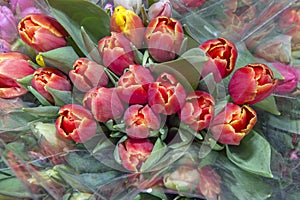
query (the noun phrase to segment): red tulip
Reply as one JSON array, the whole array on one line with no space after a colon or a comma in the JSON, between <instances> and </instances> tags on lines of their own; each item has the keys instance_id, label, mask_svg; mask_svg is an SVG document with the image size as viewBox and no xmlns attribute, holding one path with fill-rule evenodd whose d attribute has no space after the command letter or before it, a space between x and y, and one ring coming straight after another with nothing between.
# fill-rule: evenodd
<instances>
[{"instance_id":1,"label":"red tulip","mask_svg":"<svg viewBox=\"0 0 300 200\"><path fill-rule=\"evenodd\" d=\"M83 143L89 140L96 134L97 124L89 110L80 105L74 104L67 104L60 108L59 112L59 116L56 121L56 128L58 133L63 137L70 140L74 140L74 141L79 143Z\"/></svg>"},{"instance_id":2,"label":"red tulip","mask_svg":"<svg viewBox=\"0 0 300 200\"><path fill-rule=\"evenodd\" d=\"M51 103L55 104L54 98L53 97L49 92L47 88L48 87L52 89L66 91L71 91L72 88L70 83L66 75L65 75L60 71L56 69L52 68L46 68L48 67L44 68L40 68L35 71L33 75L35 75L34 76L31 83L32 83L32 87L36 90L45 98Z\"/></svg>"},{"instance_id":3,"label":"red tulip","mask_svg":"<svg viewBox=\"0 0 300 200\"><path fill-rule=\"evenodd\" d=\"M111 36L107 36L101 39L98 43L98 48L99 52L102 57L104 66L108 67L111 70L117 75L120 76L124 73L124 69L128 68L129 66L130 65L135 64L134 61L134 55L130 46L130 41L123 35L112 31Z\"/></svg>"},{"instance_id":4,"label":"red tulip","mask_svg":"<svg viewBox=\"0 0 300 200\"><path fill-rule=\"evenodd\" d=\"M79 90L83 92L86 92L91 89L98 86L107 86L108 84L108 77L104 70L104 66L100 65L93 61L86 58L80 58L75 61L75 62L73 66L73 70L69 71L69 76L75 87Z\"/></svg>"},{"instance_id":5,"label":"red tulip","mask_svg":"<svg viewBox=\"0 0 300 200\"><path fill-rule=\"evenodd\" d=\"M151 143L149 139L135 139L129 138L124 142L119 144L118 146L118 150L121 161L122 164L124 168L131 171L138 172L141 166L147 159L151 153L153 148L153 144Z\"/></svg>"},{"instance_id":6,"label":"red tulip","mask_svg":"<svg viewBox=\"0 0 300 200\"><path fill-rule=\"evenodd\" d=\"M156 82L151 83L149 84L148 93L148 103L154 112L159 113L165 114L166 115L170 115L175 113L181 109L185 101L186 97L186 93L184 88L181 83L178 82L175 77L170 74L166 73L162 73L157 79Z\"/></svg>"},{"instance_id":7,"label":"red tulip","mask_svg":"<svg viewBox=\"0 0 300 200\"><path fill-rule=\"evenodd\" d=\"M228 103L222 112L216 115L212 122L211 131L215 140L223 144L235 145L239 145L241 140L251 131L257 121L256 112L250 107L246 105L240 106L232 103Z\"/></svg>"},{"instance_id":8,"label":"red tulip","mask_svg":"<svg viewBox=\"0 0 300 200\"><path fill-rule=\"evenodd\" d=\"M115 32L124 34L137 48L141 48L143 40L144 32L144 26L142 21L138 15L132 11L127 9L122 6L117 6L114 11L114 12L111 17L110 22L110 27L112 32Z\"/></svg>"},{"instance_id":9,"label":"red tulip","mask_svg":"<svg viewBox=\"0 0 300 200\"><path fill-rule=\"evenodd\" d=\"M207 54L209 57L208 61L204 66L202 72L202 77L206 77L209 73L213 73L215 81L219 82L224 78L228 76L234 69L237 57L237 49L233 43L228 40L224 38L216 38L218 39L214 39L208 40L200 45L199 48L203 49Z\"/></svg>"},{"instance_id":10,"label":"red tulip","mask_svg":"<svg viewBox=\"0 0 300 200\"><path fill-rule=\"evenodd\" d=\"M130 104L143 104L147 103L148 95L148 84L154 82L154 79L150 71L146 68L140 65L130 65L128 71L125 72L120 78L118 82L118 94L123 101Z\"/></svg>"},{"instance_id":11,"label":"red tulip","mask_svg":"<svg viewBox=\"0 0 300 200\"><path fill-rule=\"evenodd\" d=\"M179 53L184 36L183 33L183 29L181 23L177 20L163 16L160 16L155 18L148 24L145 35L145 40L147 44L149 52L155 61L159 62L163 62L172 60L176 58Z\"/></svg>"},{"instance_id":12,"label":"red tulip","mask_svg":"<svg viewBox=\"0 0 300 200\"><path fill-rule=\"evenodd\" d=\"M214 113L214 108L215 102L213 97L209 94L205 92L201 91L194 91L196 92L189 93L187 96L186 101L183 107L179 112L179 114L181 121L188 125L193 129L197 131L208 127L213 117Z\"/></svg>"},{"instance_id":13,"label":"red tulip","mask_svg":"<svg viewBox=\"0 0 300 200\"><path fill-rule=\"evenodd\" d=\"M43 52L62 47L66 46L66 42L65 38L68 34L63 27L59 24L57 20L49 16L42 14L29 14L20 21L18 25L19 34L22 40L27 44L39 52Z\"/></svg>"},{"instance_id":14,"label":"red tulip","mask_svg":"<svg viewBox=\"0 0 300 200\"><path fill-rule=\"evenodd\" d=\"M87 92L84 97L83 102L84 106L90 109L95 119L100 122L105 122L111 119L116 119L122 116L124 111L124 106L119 98L117 94L116 88L96 87Z\"/></svg>"},{"instance_id":15,"label":"red tulip","mask_svg":"<svg viewBox=\"0 0 300 200\"><path fill-rule=\"evenodd\" d=\"M264 64L249 64L245 66L236 70L231 79L228 86L228 90L233 100L237 104L243 104L245 103L254 104L264 99L270 95L273 91L278 81L274 79L273 72Z\"/></svg>"},{"instance_id":16,"label":"red tulip","mask_svg":"<svg viewBox=\"0 0 300 200\"><path fill-rule=\"evenodd\" d=\"M124 116L124 121L126 125L126 133L129 137L134 138L147 138L152 130L158 130L160 127L160 116L152 111L152 110L148 105L144 106L136 104L132 105L125 111Z\"/></svg>"},{"instance_id":17,"label":"red tulip","mask_svg":"<svg viewBox=\"0 0 300 200\"><path fill-rule=\"evenodd\" d=\"M20 84L16 81L34 73L34 69L30 66L28 62L29 58L21 53L12 52L10 53L0 53L0 98L12 98L21 96L27 93L28 92L26 88L25 88Z\"/></svg>"}]
</instances>

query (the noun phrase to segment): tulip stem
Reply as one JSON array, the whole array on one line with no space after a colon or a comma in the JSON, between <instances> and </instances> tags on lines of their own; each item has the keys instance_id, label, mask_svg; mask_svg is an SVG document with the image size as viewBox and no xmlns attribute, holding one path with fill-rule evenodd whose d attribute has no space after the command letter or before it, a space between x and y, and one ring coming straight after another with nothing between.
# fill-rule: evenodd
<instances>
[{"instance_id":1,"label":"tulip stem","mask_svg":"<svg viewBox=\"0 0 300 200\"><path fill-rule=\"evenodd\" d=\"M112 71L107 68L104 68L104 70L108 76L110 80L114 85L116 88L117 86L117 82L118 84L119 77L112 72Z\"/></svg>"}]
</instances>

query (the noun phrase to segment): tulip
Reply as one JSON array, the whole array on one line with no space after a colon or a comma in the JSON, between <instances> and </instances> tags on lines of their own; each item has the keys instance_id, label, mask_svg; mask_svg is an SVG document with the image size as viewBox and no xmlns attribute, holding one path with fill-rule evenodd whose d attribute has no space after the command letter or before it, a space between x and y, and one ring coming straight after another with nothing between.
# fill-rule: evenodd
<instances>
[{"instance_id":1,"label":"tulip","mask_svg":"<svg viewBox=\"0 0 300 200\"><path fill-rule=\"evenodd\" d=\"M153 4L149 7L148 16L150 21L155 18L159 16L164 16L170 18L172 14L172 7L170 1L171 0L161 0Z\"/></svg>"},{"instance_id":2,"label":"tulip","mask_svg":"<svg viewBox=\"0 0 300 200\"><path fill-rule=\"evenodd\" d=\"M186 93L184 88L181 83L178 82L175 77L170 74L166 73L162 73L157 79L156 82L151 83L149 84L148 93L148 103L154 112L159 113L165 114L166 115L170 115L175 113L181 109L185 101L186 97Z\"/></svg>"},{"instance_id":3,"label":"tulip","mask_svg":"<svg viewBox=\"0 0 300 200\"><path fill-rule=\"evenodd\" d=\"M198 47L202 49L203 49L209 57L208 61L204 66L202 70L202 77L206 77L209 73L213 73L214 78L216 82L220 82L223 78L227 77L234 69L237 57L237 49L234 44L230 41L224 38L217 38L215 39L207 40Z\"/></svg>"},{"instance_id":4,"label":"tulip","mask_svg":"<svg viewBox=\"0 0 300 200\"><path fill-rule=\"evenodd\" d=\"M121 161L122 164L124 168L130 171L137 172L138 172L141 166L147 159L151 153L153 149L153 145L150 141L149 139L138 139L128 138L125 142L118 144L118 150Z\"/></svg>"},{"instance_id":5,"label":"tulip","mask_svg":"<svg viewBox=\"0 0 300 200\"><path fill-rule=\"evenodd\" d=\"M3 61L11 59L22 59L27 61L31 59L30 58L24 54L17 52L10 52L8 53L0 53L0 64Z\"/></svg>"},{"instance_id":6,"label":"tulip","mask_svg":"<svg viewBox=\"0 0 300 200\"><path fill-rule=\"evenodd\" d=\"M31 47L40 52L43 52L62 47L66 46L66 42L65 38L68 34L63 27L59 24L57 20L49 16L41 14L30 14L26 16L19 22L18 27L19 34L22 40Z\"/></svg>"},{"instance_id":7,"label":"tulip","mask_svg":"<svg viewBox=\"0 0 300 200\"><path fill-rule=\"evenodd\" d=\"M8 7L4 6L0 6L0 38L5 40L9 43L13 42L17 37L18 34L17 29L17 20L14 15L13 13Z\"/></svg>"},{"instance_id":8,"label":"tulip","mask_svg":"<svg viewBox=\"0 0 300 200\"><path fill-rule=\"evenodd\" d=\"M111 70L117 75L120 76L124 73L124 69L128 68L129 66L130 65L135 64L134 61L134 55L130 46L130 42L129 41L124 35L116 33L117 32L113 32L112 31L111 36L107 36L101 39L98 43L98 48L99 52L102 57L103 61L103 65L107 67Z\"/></svg>"},{"instance_id":9,"label":"tulip","mask_svg":"<svg viewBox=\"0 0 300 200\"><path fill-rule=\"evenodd\" d=\"M123 101L130 104L143 104L147 103L148 97L148 84L154 82L154 79L152 75L148 69L140 65L130 65L128 71L125 72L120 78L118 82L118 94Z\"/></svg>"},{"instance_id":10,"label":"tulip","mask_svg":"<svg viewBox=\"0 0 300 200\"><path fill-rule=\"evenodd\" d=\"M183 192L190 192L192 193L197 191L197 187L199 183L200 177L200 176L199 172L195 166L189 165L180 165L176 170L170 173L166 173L163 180L164 184L165 187L176 191Z\"/></svg>"},{"instance_id":11,"label":"tulip","mask_svg":"<svg viewBox=\"0 0 300 200\"><path fill-rule=\"evenodd\" d=\"M144 26L142 21L139 16L132 11L125 8L121 6L119 6L115 8L114 12L111 17L110 22L110 28L112 32L122 33L125 37L129 39L129 41L133 43L137 48L141 48L143 42L144 30Z\"/></svg>"},{"instance_id":12,"label":"tulip","mask_svg":"<svg viewBox=\"0 0 300 200\"><path fill-rule=\"evenodd\" d=\"M199 8L208 0L171 0L172 5L176 11L178 11L180 13L185 13L192 9Z\"/></svg>"},{"instance_id":13,"label":"tulip","mask_svg":"<svg viewBox=\"0 0 300 200\"><path fill-rule=\"evenodd\" d=\"M67 139L72 140L79 143L83 143L89 140L96 134L97 124L92 115L90 111L83 107L83 106L75 104L67 104L60 108L59 112L59 116L56 120L56 123L55 123L58 134Z\"/></svg>"},{"instance_id":14,"label":"tulip","mask_svg":"<svg viewBox=\"0 0 300 200\"><path fill-rule=\"evenodd\" d=\"M132 105L128 108L127 109L124 114L124 121L126 125L126 133L129 137L134 138L147 138L152 130L157 131L160 127L160 116L152 111L152 110L148 105L144 106L136 104Z\"/></svg>"},{"instance_id":15,"label":"tulip","mask_svg":"<svg viewBox=\"0 0 300 200\"><path fill-rule=\"evenodd\" d=\"M171 0L172 5L175 10L181 14L183 14L193 9L199 8L208 0Z\"/></svg>"},{"instance_id":16,"label":"tulip","mask_svg":"<svg viewBox=\"0 0 300 200\"><path fill-rule=\"evenodd\" d=\"M86 92L91 89L98 86L107 86L109 80L107 75L104 70L104 66L100 65L93 61L86 58L78 58L73 65L73 70L69 71L69 76L75 87L79 90L83 92Z\"/></svg>"},{"instance_id":17,"label":"tulip","mask_svg":"<svg viewBox=\"0 0 300 200\"><path fill-rule=\"evenodd\" d=\"M231 96L233 100L236 104L243 104L247 103L250 104L254 104L264 99L270 95L273 91L278 81L274 79L273 72L264 64L249 64L235 71L228 85L228 91Z\"/></svg>"},{"instance_id":18,"label":"tulip","mask_svg":"<svg viewBox=\"0 0 300 200\"><path fill-rule=\"evenodd\" d=\"M14 52L10 52L12 53L0 53L0 97L3 98L12 98L16 97L21 96L27 93L27 89L17 82L18 79L21 79L25 77L34 73L34 69L30 66L28 62L29 58L26 56L20 53Z\"/></svg>"},{"instance_id":19,"label":"tulip","mask_svg":"<svg viewBox=\"0 0 300 200\"><path fill-rule=\"evenodd\" d=\"M142 3L143 3L142 0L114 0L114 5L115 7L120 6L122 6L127 9L132 11L137 14L139 14L141 9Z\"/></svg>"},{"instance_id":20,"label":"tulip","mask_svg":"<svg viewBox=\"0 0 300 200\"><path fill-rule=\"evenodd\" d=\"M183 107L179 112L179 114L181 121L189 125L193 130L198 131L208 127L213 117L214 113L214 109L215 101L213 97L209 94L203 91L194 91L196 92L189 93L186 98L186 101Z\"/></svg>"},{"instance_id":21,"label":"tulip","mask_svg":"<svg viewBox=\"0 0 300 200\"><path fill-rule=\"evenodd\" d=\"M265 38L264 40L259 42L259 45L255 47L253 53L256 57L265 59L266 61L273 62L279 62L288 63L290 62L292 58L291 53L292 55L291 46L291 36L285 35L277 35L279 36L269 38Z\"/></svg>"},{"instance_id":22,"label":"tulip","mask_svg":"<svg viewBox=\"0 0 300 200\"><path fill-rule=\"evenodd\" d=\"M272 63L272 64L281 74L284 78L283 80L278 80L278 84L275 87L275 88L274 92L277 94L287 94L292 92L297 88L298 80L297 73L294 67L277 62L278 63Z\"/></svg>"},{"instance_id":23,"label":"tulip","mask_svg":"<svg viewBox=\"0 0 300 200\"><path fill-rule=\"evenodd\" d=\"M47 88L64 91L71 91L71 85L66 75L65 75L60 71L56 69L52 68L44 67L46 68L40 68L35 71L33 75L35 75L34 76L31 83L32 83L32 87L36 90L46 99L51 103L55 104L54 98L53 97L51 93L50 94Z\"/></svg>"},{"instance_id":24,"label":"tulip","mask_svg":"<svg viewBox=\"0 0 300 200\"><path fill-rule=\"evenodd\" d=\"M15 80L11 78L4 75L0 74L0 98L3 98L8 99L18 97L23 95L27 93L27 90Z\"/></svg>"},{"instance_id":25,"label":"tulip","mask_svg":"<svg viewBox=\"0 0 300 200\"><path fill-rule=\"evenodd\" d=\"M199 182L199 190L202 195L207 199L219 199L219 197L221 193L221 187L220 185L221 181L221 177L215 172L211 166L207 165L199 169L199 173L200 177Z\"/></svg>"},{"instance_id":26,"label":"tulip","mask_svg":"<svg viewBox=\"0 0 300 200\"><path fill-rule=\"evenodd\" d=\"M13 9L16 13L18 10L22 12L24 10L28 8L36 6L35 5L35 0L10 0L10 5L12 10Z\"/></svg>"},{"instance_id":27,"label":"tulip","mask_svg":"<svg viewBox=\"0 0 300 200\"><path fill-rule=\"evenodd\" d=\"M155 61L159 62L163 62L172 60L176 58L179 53L184 36L183 33L183 29L181 23L177 20L163 16L160 16L155 18L148 24L145 35L145 40L147 44L149 52Z\"/></svg>"},{"instance_id":28,"label":"tulip","mask_svg":"<svg viewBox=\"0 0 300 200\"><path fill-rule=\"evenodd\" d=\"M6 53L11 51L11 46L6 40L0 39L0 53Z\"/></svg>"},{"instance_id":29,"label":"tulip","mask_svg":"<svg viewBox=\"0 0 300 200\"><path fill-rule=\"evenodd\" d=\"M240 106L232 103L228 103L222 112L216 115L212 122L211 131L214 138L219 142L223 144L235 145L239 145L241 140L251 131L257 121L256 112L250 107L246 105Z\"/></svg>"},{"instance_id":30,"label":"tulip","mask_svg":"<svg viewBox=\"0 0 300 200\"><path fill-rule=\"evenodd\" d=\"M300 8L298 7L292 7L285 10L285 11L281 13L279 19L278 24L281 29L282 32L286 35L288 35L292 37L292 49L295 50L299 50L300 48L300 38L299 34L300 28Z\"/></svg>"},{"instance_id":31,"label":"tulip","mask_svg":"<svg viewBox=\"0 0 300 200\"><path fill-rule=\"evenodd\" d=\"M116 119L120 117L124 112L124 106L119 98L117 94L116 88L96 87L87 92L84 97L83 101L83 105L91 110L92 113L95 119L100 122L106 122L111 119Z\"/></svg>"}]
</instances>

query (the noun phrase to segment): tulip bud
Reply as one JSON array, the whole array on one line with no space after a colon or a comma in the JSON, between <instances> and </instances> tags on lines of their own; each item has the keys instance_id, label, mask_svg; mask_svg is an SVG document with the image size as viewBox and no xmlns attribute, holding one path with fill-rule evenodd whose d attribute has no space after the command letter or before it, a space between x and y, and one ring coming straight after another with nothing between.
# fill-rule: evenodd
<instances>
[{"instance_id":1,"label":"tulip bud","mask_svg":"<svg viewBox=\"0 0 300 200\"><path fill-rule=\"evenodd\" d=\"M291 36L285 35L278 35L278 36L265 39L264 40L264 41L259 42L259 45L255 47L253 53L256 57L265 59L266 60L270 62L278 62L289 63L291 59L291 53L292 55L291 46Z\"/></svg>"},{"instance_id":2,"label":"tulip bud","mask_svg":"<svg viewBox=\"0 0 300 200\"><path fill-rule=\"evenodd\" d=\"M36 90L46 99L51 103L55 103L53 96L49 93L47 87L52 89L66 91L71 91L71 85L66 75L65 75L60 71L56 69L52 68L44 67L46 68L40 68L35 71L33 75L35 75L34 76L31 83L32 83L32 87Z\"/></svg>"},{"instance_id":3,"label":"tulip bud","mask_svg":"<svg viewBox=\"0 0 300 200\"><path fill-rule=\"evenodd\" d=\"M178 11L180 13L185 13L191 10L192 9L199 8L208 0L171 0L172 5L176 11Z\"/></svg>"},{"instance_id":4,"label":"tulip bud","mask_svg":"<svg viewBox=\"0 0 300 200\"><path fill-rule=\"evenodd\" d=\"M95 119L100 122L105 122L111 119L115 119L114 120L118 118L123 114L124 110L124 106L119 98L117 94L116 88L115 88L96 87L87 92L84 97L83 102L84 106L90 109Z\"/></svg>"},{"instance_id":5,"label":"tulip bud","mask_svg":"<svg viewBox=\"0 0 300 200\"><path fill-rule=\"evenodd\" d=\"M165 114L166 115L170 115L175 113L181 109L185 101L186 97L186 93L184 88L181 83L178 82L175 77L170 74L166 73L162 73L157 79L156 82L151 83L149 84L148 93L148 103L154 112L159 113Z\"/></svg>"},{"instance_id":6,"label":"tulip bud","mask_svg":"<svg viewBox=\"0 0 300 200\"><path fill-rule=\"evenodd\" d=\"M147 138L152 130L158 130L160 127L160 116L152 111L152 110L148 105L144 106L136 104L132 105L125 111L124 116L124 121L126 125L126 133L129 137L134 138Z\"/></svg>"},{"instance_id":7,"label":"tulip bud","mask_svg":"<svg viewBox=\"0 0 300 200\"><path fill-rule=\"evenodd\" d=\"M120 78L118 82L118 94L123 101L130 104L143 104L147 103L148 95L148 84L154 82L154 79L152 75L148 69L143 66L139 65L130 65L128 71L125 72Z\"/></svg>"},{"instance_id":8,"label":"tulip bud","mask_svg":"<svg viewBox=\"0 0 300 200\"><path fill-rule=\"evenodd\" d=\"M104 66L108 67L111 70L117 75L120 76L124 73L124 69L128 68L129 66L130 65L135 64L134 61L134 55L130 46L130 42L129 41L124 35L113 32L112 31L111 36L107 36L101 39L98 43L98 48L99 52L102 57Z\"/></svg>"},{"instance_id":9,"label":"tulip bud","mask_svg":"<svg viewBox=\"0 0 300 200\"><path fill-rule=\"evenodd\" d=\"M264 99L270 95L273 91L278 81L274 79L273 72L264 64L249 64L235 71L228 85L228 91L231 96L233 100L236 104L243 104L247 103L250 104L254 104Z\"/></svg>"},{"instance_id":10,"label":"tulip bud","mask_svg":"<svg viewBox=\"0 0 300 200\"><path fill-rule=\"evenodd\" d=\"M202 195L207 199L219 199L218 197L220 196L221 192L221 187L220 185L221 181L221 177L213 170L211 166L206 165L206 166L203 167L199 169L199 173L200 177L199 182L199 190Z\"/></svg>"},{"instance_id":11,"label":"tulip bud","mask_svg":"<svg viewBox=\"0 0 300 200\"><path fill-rule=\"evenodd\" d=\"M66 46L66 42L65 38L68 34L63 27L59 24L57 20L49 16L41 14L29 14L20 21L18 25L19 34L22 40L27 44L39 52L43 52L62 47Z\"/></svg>"},{"instance_id":12,"label":"tulip bud","mask_svg":"<svg viewBox=\"0 0 300 200\"><path fill-rule=\"evenodd\" d=\"M58 134L67 139L72 140L79 143L83 143L89 140L96 134L97 124L89 110L80 105L72 104L67 104L60 108L59 112L59 116L56 121L56 127Z\"/></svg>"},{"instance_id":13,"label":"tulip bud","mask_svg":"<svg viewBox=\"0 0 300 200\"><path fill-rule=\"evenodd\" d=\"M241 140L251 131L257 121L256 112L250 107L246 105L241 106L241 107L237 105L232 103L228 103L222 112L216 115L212 122L211 131L214 138L219 142L223 144L235 145L239 145Z\"/></svg>"},{"instance_id":14,"label":"tulip bud","mask_svg":"<svg viewBox=\"0 0 300 200\"><path fill-rule=\"evenodd\" d=\"M194 91L196 92L189 93L186 98L186 101L183 107L179 112L179 116L182 122L189 125L190 127L196 131L201 130L208 127L213 117L214 113L214 108L215 102L213 97L209 94L205 92L201 91Z\"/></svg>"},{"instance_id":15,"label":"tulip bud","mask_svg":"<svg viewBox=\"0 0 300 200\"><path fill-rule=\"evenodd\" d=\"M218 39L214 39L208 40L200 45L199 48L203 49L209 57L208 61L204 66L202 70L202 77L206 77L209 73L213 73L214 78L216 82L220 82L223 78L227 77L234 69L237 57L237 49L234 44L230 41L223 38L216 38Z\"/></svg>"},{"instance_id":16,"label":"tulip bud","mask_svg":"<svg viewBox=\"0 0 300 200\"><path fill-rule=\"evenodd\" d=\"M275 88L274 92L277 94L287 94L292 92L296 89L298 81L297 74L296 70L291 66L283 64L278 62L279 63L272 63L272 64L281 74L284 78L283 80L278 80L278 84L275 87Z\"/></svg>"},{"instance_id":17,"label":"tulip bud","mask_svg":"<svg viewBox=\"0 0 300 200\"><path fill-rule=\"evenodd\" d=\"M0 53L6 53L11 51L11 46L6 40L0 39Z\"/></svg>"},{"instance_id":18,"label":"tulip bud","mask_svg":"<svg viewBox=\"0 0 300 200\"><path fill-rule=\"evenodd\" d=\"M132 11L130 10L126 10L123 6L119 6L115 8L114 12L111 17L110 22L110 27L112 32L115 32L124 34L137 48L141 48L143 42L144 30L144 26L142 21L139 16Z\"/></svg>"},{"instance_id":19,"label":"tulip bud","mask_svg":"<svg viewBox=\"0 0 300 200\"><path fill-rule=\"evenodd\" d=\"M0 83L1 81L0 88L0 97L3 98L12 98L20 96L26 93L27 93L27 89L17 82L18 79L21 79L25 77L34 73L34 69L30 66L28 62L29 58L26 56L20 53L14 52L10 52L12 53L0 53Z\"/></svg>"},{"instance_id":20,"label":"tulip bud","mask_svg":"<svg viewBox=\"0 0 300 200\"><path fill-rule=\"evenodd\" d=\"M8 7L4 6L0 6L0 37L10 43L14 41L17 37L18 34L17 29L17 20L14 15L13 13Z\"/></svg>"},{"instance_id":21,"label":"tulip bud","mask_svg":"<svg viewBox=\"0 0 300 200\"><path fill-rule=\"evenodd\" d=\"M187 165L180 165L174 172L165 174L163 179L165 187L176 191L185 192L196 192L198 184L199 184L200 177L199 172L196 167Z\"/></svg>"},{"instance_id":22,"label":"tulip bud","mask_svg":"<svg viewBox=\"0 0 300 200\"><path fill-rule=\"evenodd\" d=\"M91 89L98 86L107 86L108 84L108 77L104 70L104 66L100 65L93 61L86 58L78 58L73 65L73 70L69 71L69 76L75 87L79 90L83 92L86 92Z\"/></svg>"},{"instance_id":23,"label":"tulip bud","mask_svg":"<svg viewBox=\"0 0 300 200\"><path fill-rule=\"evenodd\" d=\"M11 8L12 9L16 12L18 10L22 12L24 10L31 7L34 7L35 1L36 0L10 0L10 4Z\"/></svg>"},{"instance_id":24,"label":"tulip bud","mask_svg":"<svg viewBox=\"0 0 300 200\"><path fill-rule=\"evenodd\" d=\"M279 19L278 24L284 34L292 37L292 49L295 50L299 50L300 48L300 38L299 34L300 28L300 8L298 7L292 7L285 10L285 11L281 13Z\"/></svg>"},{"instance_id":25,"label":"tulip bud","mask_svg":"<svg viewBox=\"0 0 300 200\"><path fill-rule=\"evenodd\" d=\"M121 161L122 164L124 168L130 171L138 172L141 166L147 159L151 153L153 148L153 144L147 139L137 139L129 138L124 142L119 144L118 146L118 150Z\"/></svg>"},{"instance_id":26,"label":"tulip bud","mask_svg":"<svg viewBox=\"0 0 300 200\"><path fill-rule=\"evenodd\" d=\"M114 0L114 5L115 7L120 6L122 6L127 9L132 11L137 14L139 14L141 9L142 3L143 3L142 0Z\"/></svg>"},{"instance_id":27,"label":"tulip bud","mask_svg":"<svg viewBox=\"0 0 300 200\"><path fill-rule=\"evenodd\" d=\"M183 33L183 29L181 23L177 20L163 16L160 16L155 18L148 24L145 35L145 40L147 44L149 52L155 61L159 62L163 62L172 60L176 58L179 53L184 36Z\"/></svg>"},{"instance_id":28,"label":"tulip bud","mask_svg":"<svg viewBox=\"0 0 300 200\"><path fill-rule=\"evenodd\" d=\"M150 21L155 18L159 16L164 16L170 18L172 14L172 7L170 1L171 0L161 0L153 4L149 7L148 16Z\"/></svg>"}]
</instances>

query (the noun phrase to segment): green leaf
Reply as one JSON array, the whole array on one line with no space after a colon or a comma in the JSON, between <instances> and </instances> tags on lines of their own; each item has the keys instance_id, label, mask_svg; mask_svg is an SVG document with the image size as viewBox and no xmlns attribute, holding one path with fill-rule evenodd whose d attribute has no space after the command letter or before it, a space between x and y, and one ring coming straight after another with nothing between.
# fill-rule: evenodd
<instances>
[{"instance_id":1,"label":"green leaf","mask_svg":"<svg viewBox=\"0 0 300 200\"><path fill-rule=\"evenodd\" d=\"M109 168L107 166L103 164L92 155L88 153L83 154L79 153L71 153L66 156L67 163L78 172L81 173L100 173L108 170Z\"/></svg>"},{"instance_id":2,"label":"green leaf","mask_svg":"<svg viewBox=\"0 0 300 200\"><path fill-rule=\"evenodd\" d=\"M143 172L150 170L151 170L151 168L155 167L155 166L159 160L163 157L166 152L168 147L159 139L161 138L157 138L156 142L155 143L152 151L150 155L147 159L142 165L140 171Z\"/></svg>"},{"instance_id":3,"label":"green leaf","mask_svg":"<svg viewBox=\"0 0 300 200\"><path fill-rule=\"evenodd\" d=\"M236 196L236 199L262 200L268 200L272 193L272 187L264 181L262 177L246 171L238 167L228 160L226 156L222 154L218 154L218 158L217 159L216 164L219 168L218 172L222 178L222 184L225 192L221 195L225 197L221 199L233 199L232 194Z\"/></svg>"},{"instance_id":4,"label":"green leaf","mask_svg":"<svg viewBox=\"0 0 300 200\"><path fill-rule=\"evenodd\" d=\"M257 103L253 104L253 106L261 109L271 113L275 115L280 115L280 111L278 109L274 96L271 94L270 96L263 100Z\"/></svg>"},{"instance_id":5,"label":"green leaf","mask_svg":"<svg viewBox=\"0 0 300 200\"><path fill-rule=\"evenodd\" d=\"M47 106L51 106L52 104L46 99L37 91L31 86L28 86L27 88L38 100L41 104Z\"/></svg>"},{"instance_id":6,"label":"green leaf","mask_svg":"<svg viewBox=\"0 0 300 200\"><path fill-rule=\"evenodd\" d=\"M82 192L96 192L99 186L107 184L111 182L120 175L120 173L116 171L109 171L101 173L87 173L77 174L71 169L63 165L58 165L54 167L54 168L65 181L74 189L78 190Z\"/></svg>"},{"instance_id":7,"label":"green leaf","mask_svg":"<svg viewBox=\"0 0 300 200\"><path fill-rule=\"evenodd\" d=\"M33 196L23 185L20 180L16 177L8 177L10 178L2 179L0 181L0 199L5 199L9 200L11 197L11 199L20 198L32 198Z\"/></svg>"},{"instance_id":8,"label":"green leaf","mask_svg":"<svg viewBox=\"0 0 300 200\"><path fill-rule=\"evenodd\" d=\"M84 43L88 53L88 58L92 59L93 60L98 63L101 63L101 57L96 44L93 42L88 34L85 30L84 27L81 27L81 33L83 40Z\"/></svg>"},{"instance_id":9,"label":"green leaf","mask_svg":"<svg viewBox=\"0 0 300 200\"><path fill-rule=\"evenodd\" d=\"M84 29L90 37L93 42L96 43L102 38L110 34L110 19L108 14L102 9L98 6L92 3L87 1L77 0L66 0L62 1L52 0L47 0L48 4L49 5L54 16L67 31L76 43L77 45L86 56L90 55L87 49L81 34L81 27L85 28Z\"/></svg>"},{"instance_id":10,"label":"green leaf","mask_svg":"<svg viewBox=\"0 0 300 200\"><path fill-rule=\"evenodd\" d=\"M58 110L59 112L60 107L56 106L41 106L37 107L27 108L28 107L21 109L25 112L28 113L35 115L46 117L53 117L58 115Z\"/></svg>"},{"instance_id":11,"label":"green leaf","mask_svg":"<svg viewBox=\"0 0 300 200\"><path fill-rule=\"evenodd\" d=\"M204 64L207 60L207 58L205 54L201 49L197 48L194 48L189 50L183 54L177 59L172 61L162 63L154 64L149 64L150 69L155 75L159 76L161 73L166 72L171 74L175 76L180 83L189 91L193 91L193 89L197 88L200 78L201 71Z\"/></svg>"},{"instance_id":12,"label":"green leaf","mask_svg":"<svg viewBox=\"0 0 300 200\"><path fill-rule=\"evenodd\" d=\"M19 83L25 87L32 85L31 84L32 78L33 80L33 75L29 75L27 76L26 76L21 79L16 80L19 82L17 83Z\"/></svg>"},{"instance_id":13,"label":"green leaf","mask_svg":"<svg viewBox=\"0 0 300 200\"><path fill-rule=\"evenodd\" d=\"M73 69L73 65L76 60L76 59L80 58L78 56L72 47L68 46L64 47L63 47L52 50L45 52L40 52L39 55L41 55L44 61L46 66L56 68L62 71L67 74L69 73L69 71Z\"/></svg>"},{"instance_id":14,"label":"green leaf","mask_svg":"<svg viewBox=\"0 0 300 200\"><path fill-rule=\"evenodd\" d=\"M255 174L271 178L273 177L270 167L271 159L271 148L268 142L259 134L253 130L241 141L240 146L226 145L226 153L230 161L231 161L239 167L244 170Z\"/></svg>"},{"instance_id":15,"label":"green leaf","mask_svg":"<svg viewBox=\"0 0 300 200\"><path fill-rule=\"evenodd\" d=\"M72 102L72 93L71 91L57 90L46 86L46 90L51 94L54 99L56 107L57 106L62 106L67 104L71 104Z\"/></svg>"},{"instance_id":16,"label":"green leaf","mask_svg":"<svg viewBox=\"0 0 300 200\"><path fill-rule=\"evenodd\" d=\"M289 116L283 116L285 115L280 116L268 115L268 117L269 118L265 119L266 123L268 129L271 129L275 131L279 132L283 134L285 133L289 133L291 134L293 133L300 134L300 123L298 119L293 120L288 117Z\"/></svg>"}]
</instances>

